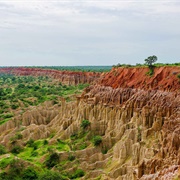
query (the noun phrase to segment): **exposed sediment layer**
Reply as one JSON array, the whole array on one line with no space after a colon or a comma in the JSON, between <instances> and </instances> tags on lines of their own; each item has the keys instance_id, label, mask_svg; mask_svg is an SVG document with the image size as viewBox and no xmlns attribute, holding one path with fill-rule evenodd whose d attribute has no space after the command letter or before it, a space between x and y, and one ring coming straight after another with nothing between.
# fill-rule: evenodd
<instances>
[{"instance_id":1,"label":"exposed sediment layer","mask_svg":"<svg viewBox=\"0 0 180 180\"><path fill-rule=\"evenodd\" d=\"M0 142L8 147L9 141L13 133L14 135L18 128L24 127L24 130L21 132L23 136L21 141L24 142L31 138L35 139L48 138L53 131L55 135L50 141L51 144L58 138L65 140L80 130L80 125L83 119L88 119L91 123L89 129L89 137L96 135L102 136L102 144L98 147L94 147L90 145L85 149L70 152L78 158L81 168L87 173L83 179L94 179L98 177L102 180L108 179L123 180L138 180L162 179L171 180L180 177L180 93L179 89L180 85L177 75L180 71L180 68L164 68L164 70L159 69L155 70L155 75L150 77L143 74L142 81L146 82L146 85L139 80L139 71L133 68L125 69L120 68L115 70L120 73L118 76L111 75L114 70L104 75L99 84L91 86L85 90L81 96L77 97L77 101L68 103L62 100L60 106L46 103L36 108L33 108L23 114L0 126ZM65 159L69 158L67 152L61 152L61 158ZM107 150L107 155L101 152L105 149ZM141 74L147 71L142 69ZM127 76L131 75L127 80ZM157 78L157 83L154 83ZM133 76L131 72L135 73Z\"/></svg>"},{"instance_id":2,"label":"exposed sediment layer","mask_svg":"<svg viewBox=\"0 0 180 180\"><path fill-rule=\"evenodd\" d=\"M152 179L158 176L166 177L169 172L169 179L175 176L178 171L180 155L179 147L180 141L179 137L180 129L180 100L176 93L170 92L136 90L132 89L120 89L121 94L129 91L127 99L118 105L107 104L92 101L88 101L88 99L80 98L75 102L66 103L62 101L60 106L54 105L50 105L33 109L23 114L20 119L21 126L26 127L22 132L24 141L30 138L37 139L44 138L48 138L52 131L55 132L55 136L51 139L52 144L57 138L64 139L68 139L72 134L77 133L80 129L80 124L83 119L87 119L91 122L90 131L93 135L99 135L103 137L103 142L99 148L90 146L85 149L74 152L75 156L79 158L81 168L87 172L85 179L93 179L101 174L103 179ZM1 134L0 139L1 143L8 144L11 132L16 131L18 120L14 121L13 120L8 122L0 127ZM104 155L101 150L105 148L109 151ZM67 158L67 153L62 153L61 157Z\"/></svg>"},{"instance_id":3,"label":"exposed sediment layer","mask_svg":"<svg viewBox=\"0 0 180 180\"><path fill-rule=\"evenodd\" d=\"M180 88L180 84L177 75L180 74L180 67L162 67L156 68L155 67L153 76L146 75L148 74L149 68L139 67L141 68L114 68L108 73L104 76L102 78L99 84L103 86L109 86L115 88L131 88L148 90L149 89L159 90L168 91L172 91L179 90Z\"/></svg>"},{"instance_id":4,"label":"exposed sediment layer","mask_svg":"<svg viewBox=\"0 0 180 180\"><path fill-rule=\"evenodd\" d=\"M62 71L46 69L34 68L16 67L12 67L10 68L0 68L0 73L11 74L17 75L20 76L48 76L58 80L64 84L69 85L74 85L88 83L90 84L96 80L100 77L100 73L90 72L78 72L66 71Z\"/></svg>"}]
</instances>

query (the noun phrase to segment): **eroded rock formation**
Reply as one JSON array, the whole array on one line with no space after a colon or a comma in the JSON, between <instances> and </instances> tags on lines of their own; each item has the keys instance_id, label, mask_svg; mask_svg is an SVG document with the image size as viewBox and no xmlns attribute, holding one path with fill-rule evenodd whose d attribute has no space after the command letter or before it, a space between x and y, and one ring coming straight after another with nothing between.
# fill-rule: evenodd
<instances>
[{"instance_id":1,"label":"eroded rock formation","mask_svg":"<svg viewBox=\"0 0 180 180\"><path fill-rule=\"evenodd\" d=\"M180 179L180 84L176 75L180 72L180 68L160 68L156 70L153 77L146 76L146 69L136 70L138 69L125 69L119 68L111 71L103 76L98 84L88 87L81 96L78 96L76 102L66 102L62 99L60 105L46 104L42 105L37 108L32 108L20 116L15 118L0 127L0 142L7 146L11 136L18 128L25 127L21 132L23 136L22 141L26 141L31 137L36 140L42 138L48 138L52 132L56 133L50 141L52 144L59 138L64 140L69 139L71 135L75 134L80 131L80 125L83 119L88 119L90 122L89 133L86 140L94 135L98 135L102 136L102 142L99 147L95 147L90 144L83 150L71 151L78 159L81 167L87 173L83 179L94 179L98 177L103 180L115 179L120 180L134 180L139 179L143 180L158 179ZM62 152L61 157L63 160L68 158L68 152ZM114 71L118 72L118 75L112 75ZM105 149L107 153L101 153ZM69 165L67 169L71 170Z\"/></svg>"}]
</instances>

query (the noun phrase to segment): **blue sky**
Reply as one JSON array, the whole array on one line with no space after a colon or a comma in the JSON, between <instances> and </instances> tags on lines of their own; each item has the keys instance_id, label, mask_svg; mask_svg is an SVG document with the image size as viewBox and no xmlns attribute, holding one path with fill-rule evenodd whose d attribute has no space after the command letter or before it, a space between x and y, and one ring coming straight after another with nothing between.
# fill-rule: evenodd
<instances>
[{"instance_id":1,"label":"blue sky","mask_svg":"<svg viewBox=\"0 0 180 180\"><path fill-rule=\"evenodd\" d=\"M59 1L27 0L8 0L4 1L0 0L0 66L12 66L55 65L59 66L72 65L111 65L119 63L130 63L128 64L144 63L144 59L152 55L156 55L159 62L167 63L180 62L180 1L140 0L123 1L91 0L63 0Z\"/></svg>"}]
</instances>

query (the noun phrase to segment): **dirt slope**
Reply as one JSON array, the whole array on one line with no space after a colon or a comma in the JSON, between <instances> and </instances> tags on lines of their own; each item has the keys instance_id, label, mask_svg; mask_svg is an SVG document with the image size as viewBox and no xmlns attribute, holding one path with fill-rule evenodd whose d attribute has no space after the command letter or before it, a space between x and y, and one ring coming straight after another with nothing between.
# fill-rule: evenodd
<instances>
[{"instance_id":1,"label":"dirt slope","mask_svg":"<svg viewBox=\"0 0 180 180\"><path fill-rule=\"evenodd\" d=\"M96 80L100 77L100 73L88 72L80 72L66 71L62 71L46 69L35 68L17 67L9 67L7 68L0 68L0 73L11 74L17 75L20 76L48 76L57 79L64 84L70 85L74 85L84 83L91 83Z\"/></svg>"},{"instance_id":2,"label":"dirt slope","mask_svg":"<svg viewBox=\"0 0 180 180\"><path fill-rule=\"evenodd\" d=\"M146 75L149 70L148 68L116 68L112 69L110 73L106 73L104 77L103 76L100 82L100 85L113 87L114 88L129 88L146 89L144 90L151 89L158 90L171 91L180 90L180 85L178 77L177 79L177 74L180 74L180 67L161 67L159 68L155 68L154 71L154 75L151 77L147 75Z\"/></svg>"}]
</instances>

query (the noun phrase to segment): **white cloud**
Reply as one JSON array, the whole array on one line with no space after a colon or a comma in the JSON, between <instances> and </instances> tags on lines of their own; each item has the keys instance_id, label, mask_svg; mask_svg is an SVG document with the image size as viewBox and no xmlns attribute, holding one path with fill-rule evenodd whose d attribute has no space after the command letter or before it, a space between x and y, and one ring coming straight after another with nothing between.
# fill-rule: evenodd
<instances>
[{"instance_id":1,"label":"white cloud","mask_svg":"<svg viewBox=\"0 0 180 180\"><path fill-rule=\"evenodd\" d=\"M58 60L62 58L61 64L72 64L73 58L79 65L85 63L84 59L86 59L92 64L115 64L112 59L123 59L133 63L134 59L139 61L139 57L149 55L154 52L159 53L163 58L173 56L175 60L180 56L179 51L175 49L171 52L167 52L168 47L174 46L179 47L180 29L180 3L177 1L139 1L135 0L127 1L114 0L110 1L100 0L58 1L28 0L24 1L18 0L7 0L5 1L0 1L0 59L5 60L0 64L4 65L8 62L10 64L15 62L23 62L24 57L28 57L32 63L38 63L37 57L40 62L49 63L47 60L52 58L52 65L60 64ZM167 43L167 46L161 46L161 43ZM10 51L14 53L6 53Z\"/></svg>"}]
</instances>

